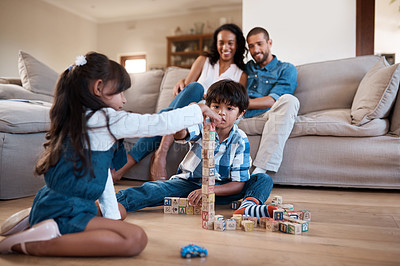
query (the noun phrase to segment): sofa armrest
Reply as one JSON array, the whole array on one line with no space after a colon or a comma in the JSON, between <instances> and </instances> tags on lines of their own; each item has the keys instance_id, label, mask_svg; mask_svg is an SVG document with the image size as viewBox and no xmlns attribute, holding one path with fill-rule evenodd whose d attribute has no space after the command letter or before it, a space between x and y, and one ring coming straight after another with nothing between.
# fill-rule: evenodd
<instances>
[{"instance_id":1,"label":"sofa armrest","mask_svg":"<svg viewBox=\"0 0 400 266\"><path fill-rule=\"evenodd\" d=\"M17 99L36 100L43 101L51 103L53 102L53 97L47 95L35 93L32 92L27 90L20 86L13 84L0 84L0 99Z\"/></svg>"},{"instance_id":2,"label":"sofa armrest","mask_svg":"<svg viewBox=\"0 0 400 266\"><path fill-rule=\"evenodd\" d=\"M399 83L399 88L395 102L395 104L394 104L390 118L390 124L391 122L389 133L398 136L400 136L400 85Z\"/></svg>"}]
</instances>

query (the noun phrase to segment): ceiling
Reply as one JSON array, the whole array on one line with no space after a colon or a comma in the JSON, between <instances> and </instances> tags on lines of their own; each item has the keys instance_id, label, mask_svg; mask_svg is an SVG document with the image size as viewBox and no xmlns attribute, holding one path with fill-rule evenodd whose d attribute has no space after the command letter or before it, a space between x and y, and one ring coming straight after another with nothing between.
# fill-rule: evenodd
<instances>
[{"instance_id":1,"label":"ceiling","mask_svg":"<svg viewBox=\"0 0 400 266\"><path fill-rule=\"evenodd\" d=\"M210 11L218 12L218 11L241 8L242 4L242 0L41 0L90 20L100 23L146 19L161 17L181 15L192 13L197 11L201 11L205 12Z\"/></svg>"}]
</instances>

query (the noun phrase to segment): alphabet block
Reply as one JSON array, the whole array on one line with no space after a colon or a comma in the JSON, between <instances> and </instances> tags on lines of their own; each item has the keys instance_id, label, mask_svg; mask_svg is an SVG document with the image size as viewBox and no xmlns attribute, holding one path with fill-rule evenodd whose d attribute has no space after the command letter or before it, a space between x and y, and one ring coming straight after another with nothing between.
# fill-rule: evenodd
<instances>
[{"instance_id":1,"label":"alphabet block","mask_svg":"<svg viewBox=\"0 0 400 266\"><path fill-rule=\"evenodd\" d=\"M226 222L226 230L236 230L236 226L237 224L235 220L233 219L227 219Z\"/></svg>"},{"instance_id":2,"label":"alphabet block","mask_svg":"<svg viewBox=\"0 0 400 266\"><path fill-rule=\"evenodd\" d=\"M254 225L253 221L248 220L244 220L243 222L242 220L242 226L245 232L248 232L253 231L254 227Z\"/></svg>"},{"instance_id":3,"label":"alphabet block","mask_svg":"<svg viewBox=\"0 0 400 266\"><path fill-rule=\"evenodd\" d=\"M225 231L225 221L223 220L216 220L212 223L214 224L214 230L219 231Z\"/></svg>"},{"instance_id":4,"label":"alphabet block","mask_svg":"<svg viewBox=\"0 0 400 266\"><path fill-rule=\"evenodd\" d=\"M273 219L276 220L283 220L283 211L281 210L274 210L273 213Z\"/></svg>"}]
</instances>

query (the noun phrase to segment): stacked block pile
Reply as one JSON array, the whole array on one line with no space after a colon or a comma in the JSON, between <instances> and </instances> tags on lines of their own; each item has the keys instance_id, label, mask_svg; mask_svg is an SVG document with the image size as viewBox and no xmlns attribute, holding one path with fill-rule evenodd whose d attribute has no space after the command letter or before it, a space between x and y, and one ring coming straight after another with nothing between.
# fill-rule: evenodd
<instances>
[{"instance_id":1,"label":"stacked block pile","mask_svg":"<svg viewBox=\"0 0 400 266\"><path fill-rule=\"evenodd\" d=\"M215 183L215 164L214 155L216 134L215 129L211 124L210 121L207 121L204 127L202 141L202 210L201 208L202 216L202 228L207 229L214 229L215 203L215 195L214 191Z\"/></svg>"},{"instance_id":2,"label":"stacked block pile","mask_svg":"<svg viewBox=\"0 0 400 266\"><path fill-rule=\"evenodd\" d=\"M188 198L170 197L165 197L164 200L164 213L172 214L195 215L201 215L201 207L199 206L189 206L187 199Z\"/></svg>"}]
</instances>

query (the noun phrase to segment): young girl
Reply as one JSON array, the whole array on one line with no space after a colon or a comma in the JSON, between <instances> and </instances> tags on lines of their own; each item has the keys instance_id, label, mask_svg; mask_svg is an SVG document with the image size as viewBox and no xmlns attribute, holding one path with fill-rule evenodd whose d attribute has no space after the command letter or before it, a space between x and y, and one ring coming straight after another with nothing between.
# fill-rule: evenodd
<instances>
[{"instance_id":1,"label":"young girl","mask_svg":"<svg viewBox=\"0 0 400 266\"><path fill-rule=\"evenodd\" d=\"M104 55L92 52L77 58L76 62L62 74L57 84L54 102L50 112L51 127L46 137L47 141L44 145L45 149L35 168L37 174L44 174L46 184L36 195L29 217L30 229L11 235L0 242L0 253L16 252L41 256L133 256L139 254L147 245L147 236L141 227L118 220L126 217L126 213L119 212L112 181L110 169L118 168L126 162L126 154L118 139L129 137L148 136L173 133L189 126L201 123L205 114L218 123L221 119L205 105L194 104L184 108L153 115L142 115L128 113L120 110L126 101L123 92L131 86L130 78L124 68ZM96 216L98 209L96 205L97 198L103 218Z\"/></svg>"},{"instance_id":2,"label":"young girl","mask_svg":"<svg viewBox=\"0 0 400 266\"><path fill-rule=\"evenodd\" d=\"M247 75L244 71L245 65L243 60L247 50L245 46L246 42L241 29L236 24L224 24L215 30L211 47L209 52L199 56L193 64L187 77L176 84L174 88L174 96L176 96L167 109L171 109L180 108L187 105L192 102L198 102L202 100L208 89L212 84L220 80L229 79L240 83L246 88ZM158 147L151 161L150 174L152 180L162 180L166 178L166 159L168 151L173 142L173 137L171 135L162 137L144 138L139 139L129 152L128 157L128 163L118 171L113 174L114 181L120 180L126 172L138 162ZM142 147L148 147L146 151Z\"/></svg>"}]
</instances>

